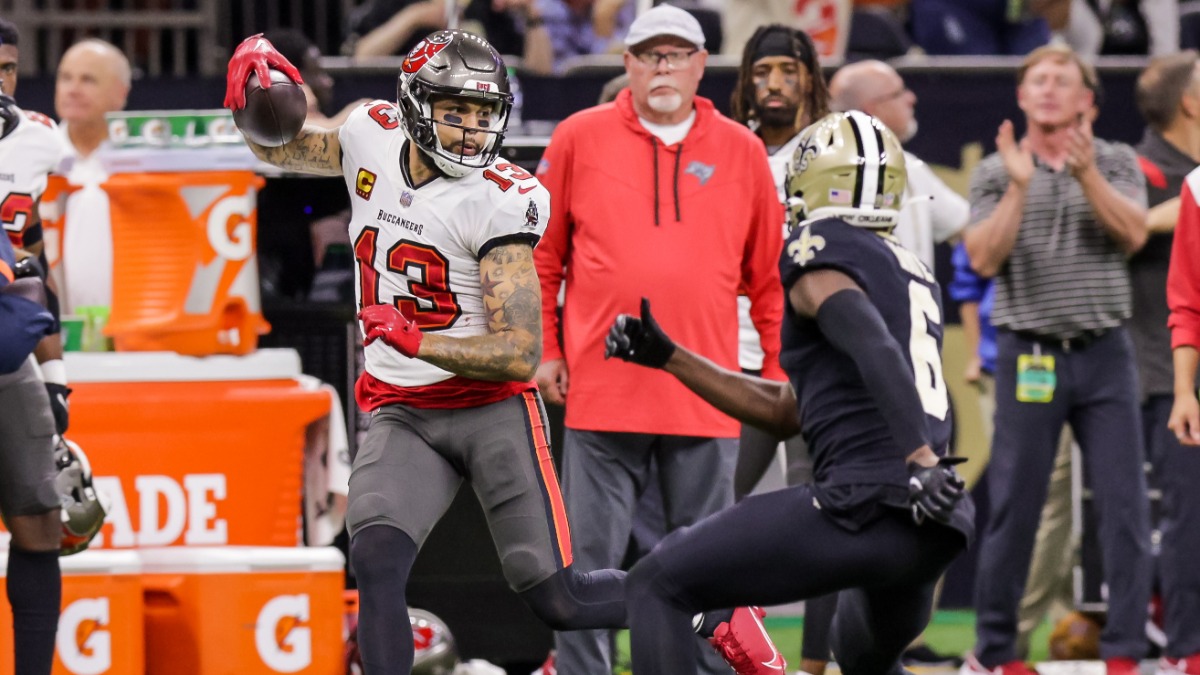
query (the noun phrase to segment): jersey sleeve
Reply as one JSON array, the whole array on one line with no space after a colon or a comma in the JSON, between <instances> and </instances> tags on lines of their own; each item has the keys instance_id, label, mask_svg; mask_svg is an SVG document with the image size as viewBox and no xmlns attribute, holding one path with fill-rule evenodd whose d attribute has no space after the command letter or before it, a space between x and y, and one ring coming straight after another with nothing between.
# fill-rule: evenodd
<instances>
[{"instance_id":1,"label":"jersey sleeve","mask_svg":"<svg viewBox=\"0 0 1200 675\"><path fill-rule=\"evenodd\" d=\"M525 193L518 189L505 191L486 225L482 230L476 244L477 258L482 259L489 251L497 246L513 243L527 243L535 248L546 229L550 215L550 194L535 178L520 184Z\"/></svg>"},{"instance_id":2,"label":"jersey sleeve","mask_svg":"<svg viewBox=\"0 0 1200 675\"><path fill-rule=\"evenodd\" d=\"M803 274L823 269L833 269L849 275L862 289L867 289L867 275L864 271L868 264L862 258L865 247L858 237L867 233L856 230L853 226L836 219L825 219L812 222L793 230L785 244L784 251L780 261L780 274L785 295Z\"/></svg>"},{"instance_id":3,"label":"jersey sleeve","mask_svg":"<svg viewBox=\"0 0 1200 675\"><path fill-rule=\"evenodd\" d=\"M1171 331L1173 348L1184 346L1200 347L1200 267L1192 262L1200 248L1200 205L1193 185L1200 181L1200 169L1195 169L1189 174L1182 188L1180 211L1174 235L1167 282L1167 299L1170 312L1168 322Z\"/></svg>"},{"instance_id":4,"label":"jersey sleeve","mask_svg":"<svg viewBox=\"0 0 1200 675\"><path fill-rule=\"evenodd\" d=\"M343 168L355 163L353 158L358 154L355 150L365 143L379 142L375 137L375 131L388 131L399 127L399 112L394 104L383 100L376 100L361 105L351 112L338 130L338 137L343 157Z\"/></svg>"}]
</instances>

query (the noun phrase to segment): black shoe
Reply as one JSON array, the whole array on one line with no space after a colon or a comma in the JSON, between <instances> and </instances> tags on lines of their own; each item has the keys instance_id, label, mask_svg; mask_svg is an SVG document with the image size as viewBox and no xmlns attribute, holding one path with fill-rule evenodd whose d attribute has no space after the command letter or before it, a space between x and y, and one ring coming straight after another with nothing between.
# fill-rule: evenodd
<instances>
[{"instance_id":1,"label":"black shoe","mask_svg":"<svg viewBox=\"0 0 1200 675\"><path fill-rule=\"evenodd\" d=\"M910 648L902 654L901 662L904 666L949 667L960 668L963 663L963 659L950 655L939 654L926 644L922 644Z\"/></svg>"}]
</instances>

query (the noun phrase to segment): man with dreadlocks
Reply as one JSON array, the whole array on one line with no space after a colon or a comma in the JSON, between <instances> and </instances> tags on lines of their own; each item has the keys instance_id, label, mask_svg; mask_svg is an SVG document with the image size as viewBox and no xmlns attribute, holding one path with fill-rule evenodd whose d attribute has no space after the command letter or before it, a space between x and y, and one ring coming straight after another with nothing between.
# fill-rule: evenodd
<instances>
[{"instance_id":1,"label":"man with dreadlocks","mask_svg":"<svg viewBox=\"0 0 1200 675\"><path fill-rule=\"evenodd\" d=\"M781 203L786 201L785 180L786 168L797 146L801 130L828 113L829 96L813 42L805 32L779 24L768 24L757 29L745 45L731 102L732 117L754 131L766 147L769 163ZM761 479L774 458L779 439L749 424L742 424L734 483L735 498L739 500L751 492ZM806 600L801 670L810 675L822 675L829 659L829 632L836 604L836 594ZM745 373L758 375L764 365L759 335L750 319L748 297L742 295L739 299L739 366ZM803 436L795 435L784 443L787 460L786 482L789 486L812 482L812 460Z\"/></svg>"}]
</instances>

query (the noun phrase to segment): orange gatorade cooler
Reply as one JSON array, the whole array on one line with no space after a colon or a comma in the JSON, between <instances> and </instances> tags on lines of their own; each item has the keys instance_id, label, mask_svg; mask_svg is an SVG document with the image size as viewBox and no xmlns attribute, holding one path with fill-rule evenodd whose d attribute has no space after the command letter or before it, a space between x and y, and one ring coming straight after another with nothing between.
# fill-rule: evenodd
<instances>
[{"instance_id":1,"label":"orange gatorade cooler","mask_svg":"<svg viewBox=\"0 0 1200 675\"><path fill-rule=\"evenodd\" d=\"M113 296L111 316L104 333L113 337L116 351L173 351L184 355L245 354L255 350L258 336L270 330L262 316L256 260L256 195L264 180L249 171L208 171L204 172L115 174L103 185L110 198L113 247Z\"/></svg>"},{"instance_id":2,"label":"orange gatorade cooler","mask_svg":"<svg viewBox=\"0 0 1200 675\"><path fill-rule=\"evenodd\" d=\"M60 559L63 575L62 612L59 619L53 675L144 675L144 658L143 602L140 575L141 564L138 555L131 551L88 551ZM0 596L4 596L4 605L0 611L0 673L12 673L14 668L13 654L12 620L4 587L0 583ZM7 552L0 552L0 578L4 575L7 564Z\"/></svg>"},{"instance_id":3,"label":"orange gatorade cooler","mask_svg":"<svg viewBox=\"0 0 1200 675\"><path fill-rule=\"evenodd\" d=\"M343 671L343 557L337 549L326 547L304 548L266 547L145 548L138 551L143 564L146 643L146 675L253 675L296 672L305 675L340 675Z\"/></svg>"}]
</instances>

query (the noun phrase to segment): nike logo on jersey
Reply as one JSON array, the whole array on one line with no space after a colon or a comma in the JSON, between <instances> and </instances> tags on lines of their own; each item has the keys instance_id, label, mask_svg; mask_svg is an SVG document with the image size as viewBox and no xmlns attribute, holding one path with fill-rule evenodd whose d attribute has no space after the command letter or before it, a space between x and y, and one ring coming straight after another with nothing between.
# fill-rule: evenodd
<instances>
[{"instance_id":1,"label":"nike logo on jersey","mask_svg":"<svg viewBox=\"0 0 1200 675\"><path fill-rule=\"evenodd\" d=\"M530 185L523 187L518 187L518 192L523 195L526 194L537 187L536 185Z\"/></svg>"}]
</instances>

